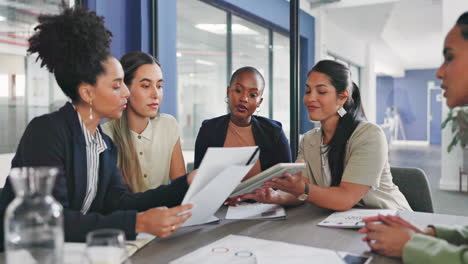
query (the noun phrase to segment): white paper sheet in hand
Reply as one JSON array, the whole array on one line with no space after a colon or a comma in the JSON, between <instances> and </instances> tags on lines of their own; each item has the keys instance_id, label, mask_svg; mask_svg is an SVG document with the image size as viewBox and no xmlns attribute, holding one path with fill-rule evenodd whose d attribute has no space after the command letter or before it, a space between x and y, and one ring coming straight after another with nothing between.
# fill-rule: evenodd
<instances>
[{"instance_id":1,"label":"white paper sheet in hand","mask_svg":"<svg viewBox=\"0 0 468 264\"><path fill-rule=\"evenodd\" d=\"M182 226L188 226L206 223L213 215L255 163L259 156L259 150L257 146L251 147L225 148L208 148L197 173L184 198L182 204L192 203L194 207L191 209L192 215Z\"/></svg>"},{"instance_id":2,"label":"white paper sheet in hand","mask_svg":"<svg viewBox=\"0 0 468 264\"><path fill-rule=\"evenodd\" d=\"M224 202L235 187L240 183L243 178L253 166L253 164L247 166L241 165L235 166L231 166L225 169L189 200L188 203L193 204L192 215L182 226L188 226L206 223L213 214Z\"/></svg>"},{"instance_id":3,"label":"white paper sheet in hand","mask_svg":"<svg viewBox=\"0 0 468 264\"><path fill-rule=\"evenodd\" d=\"M286 216L286 212L282 206L273 204L254 203L250 204L248 203L244 203L237 206L231 206L229 207L225 218L228 219L266 219L283 218Z\"/></svg>"},{"instance_id":4,"label":"white paper sheet in hand","mask_svg":"<svg viewBox=\"0 0 468 264\"><path fill-rule=\"evenodd\" d=\"M226 148L214 148L212 147L208 148L198 170L198 171L185 196L182 204L186 204L191 200L192 196L198 193L213 179L226 168L232 165L245 165L250 157L258 147L254 146L252 147Z\"/></svg>"},{"instance_id":5,"label":"white paper sheet in hand","mask_svg":"<svg viewBox=\"0 0 468 264\"><path fill-rule=\"evenodd\" d=\"M398 210L382 209L352 209L342 212L337 212L333 213L325 219L318 223L318 226L330 227L341 228L361 228L365 226L364 222L362 222L362 219L368 217L377 216L378 214L385 215L396 215Z\"/></svg>"}]
</instances>

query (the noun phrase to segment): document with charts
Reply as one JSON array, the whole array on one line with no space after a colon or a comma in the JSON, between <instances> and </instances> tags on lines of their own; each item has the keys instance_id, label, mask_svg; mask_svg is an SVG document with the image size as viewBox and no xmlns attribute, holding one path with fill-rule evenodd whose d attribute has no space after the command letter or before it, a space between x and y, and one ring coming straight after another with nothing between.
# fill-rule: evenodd
<instances>
[{"instance_id":1,"label":"document with charts","mask_svg":"<svg viewBox=\"0 0 468 264\"><path fill-rule=\"evenodd\" d=\"M345 252L317 248L297 245L276 241L259 239L243 236L233 235L229 235L208 245L200 248L186 255L169 262L172 264L217 264L221 263L226 264L281 264L285 263L292 264L317 263L338 264L367 264L371 262L371 257L352 254Z\"/></svg>"},{"instance_id":2,"label":"document with charts","mask_svg":"<svg viewBox=\"0 0 468 264\"><path fill-rule=\"evenodd\" d=\"M365 226L364 222L361 221L364 218L375 216L379 214L384 215L396 215L398 210L384 209L352 209L342 212L335 212L320 222L317 226L340 228L361 228Z\"/></svg>"}]
</instances>

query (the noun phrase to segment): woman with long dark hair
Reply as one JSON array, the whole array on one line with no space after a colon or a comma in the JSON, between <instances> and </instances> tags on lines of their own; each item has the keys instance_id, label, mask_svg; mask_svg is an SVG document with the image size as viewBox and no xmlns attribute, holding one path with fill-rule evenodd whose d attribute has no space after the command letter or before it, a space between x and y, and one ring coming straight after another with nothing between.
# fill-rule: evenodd
<instances>
[{"instance_id":1,"label":"woman with long dark hair","mask_svg":"<svg viewBox=\"0 0 468 264\"><path fill-rule=\"evenodd\" d=\"M373 251L388 256L401 257L404 264L421 263L429 264L444 263L459 264L468 263L468 225L461 226L431 225L423 230L398 216L380 216L364 219L366 226L359 231L367 235L363 239ZM445 91L443 95L447 99L446 104L449 108L468 106L468 77L467 73L468 65L468 12L464 12L458 19L455 25L450 31L446 37L443 50L444 61L436 73L437 78L442 80L441 88ZM461 131L468 134L466 120L459 119Z\"/></svg>"},{"instance_id":2,"label":"woman with long dark hair","mask_svg":"<svg viewBox=\"0 0 468 264\"><path fill-rule=\"evenodd\" d=\"M63 205L65 241L85 241L86 234L93 230L103 228L116 228L124 231L127 238L133 240L139 232L151 233L160 237L166 237L173 233L191 214L179 214L190 209L191 205L179 206L194 175L180 177L168 185L141 193L130 193L124 183L116 165L117 157L117 149L109 137L102 133L99 123L104 118L119 118L126 107L129 92L124 82L124 73L118 60L111 56L109 49L112 34L104 26L104 20L93 12L78 8L65 8L59 15L41 15L34 34L29 40L29 53L37 53L42 65L55 75L58 84L62 90L71 100L57 111L34 118L28 125L22 137L11 167L48 166L61 168L63 173L58 175L52 191L53 197ZM14 198L13 189L8 178L0 197L0 239L3 239L3 221L6 208ZM163 206L174 207L169 210Z\"/></svg>"},{"instance_id":3,"label":"woman with long dark hair","mask_svg":"<svg viewBox=\"0 0 468 264\"><path fill-rule=\"evenodd\" d=\"M377 125L367 122L362 106L359 88L352 81L349 69L344 65L335 61L324 60L317 63L308 74L305 93L303 101L307 109L311 120L320 121L321 127L313 129L305 134L301 142L297 162L306 162L306 167L303 172L295 175L287 174L282 178L276 178L264 184L264 188L243 196L239 199L253 199L265 203L296 204L306 201L322 207L337 210L347 210L355 206L361 206L369 208L383 208L405 210L412 210L397 186L393 184L388 161L388 146L383 132Z\"/></svg>"},{"instance_id":4,"label":"woman with long dark hair","mask_svg":"<svg viewBox=\"0 0 468 264\"><path fill-rule=\"evenodd\" d=\"M158 112L163 100L163 74L160 63L149 54L138 51L126 53L120 60L125 74L124 81L130 91L130 96L128 100L128 107L124 110L121 118L111 120L102 126L104 132L111 137L118 148L119 152L117 165L121 172L124 181L132 192L140 192L155 188L163 184L167 184L186 173L184 160L181 147L179 133L179 127L176 120L173 116Z\"/></svg>"}]
</instances>

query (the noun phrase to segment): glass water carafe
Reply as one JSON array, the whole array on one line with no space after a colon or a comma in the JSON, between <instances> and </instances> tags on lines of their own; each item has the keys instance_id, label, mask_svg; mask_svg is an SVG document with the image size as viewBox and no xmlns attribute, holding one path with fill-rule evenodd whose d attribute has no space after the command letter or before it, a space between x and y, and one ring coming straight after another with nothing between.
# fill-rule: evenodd
<instances>
[{"instance_id":1,"label":"glass water carafe","mask_svg":"<svg viewBox=\"0 0 468 264\"><path fill-rule=\"evenodd\" d=\"M44 264L54 264L63 263L63 249L64 243L62 206L51 195L51 194L59 169L52 167L23 167L11 169L9 178L15 192L16 197L9 205L6 211L4 222L5 238L5 251L8 264L27 264L31 263Z\"/></svg>"}]
</instances>

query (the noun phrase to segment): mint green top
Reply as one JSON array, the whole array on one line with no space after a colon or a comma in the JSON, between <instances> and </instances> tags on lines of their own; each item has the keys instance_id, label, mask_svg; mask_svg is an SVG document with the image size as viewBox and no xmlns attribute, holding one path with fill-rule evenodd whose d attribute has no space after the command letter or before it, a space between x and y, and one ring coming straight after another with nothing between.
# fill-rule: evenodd
<instances>
[{"instance_id":1,"label":"mint green top","mask_svg":"<svg viewBox=\"0 0 468 264\"><path fill-rule=\"evenodd\" d=\"M457 264L468 263L468 226L455 227L441 226L433 226L435 229L436 237L419 234L414 235L411 240L407 242L403 250L403 261L405 264L420 263L428 264L443 263Z\"/></svg>"}]
</instances>

